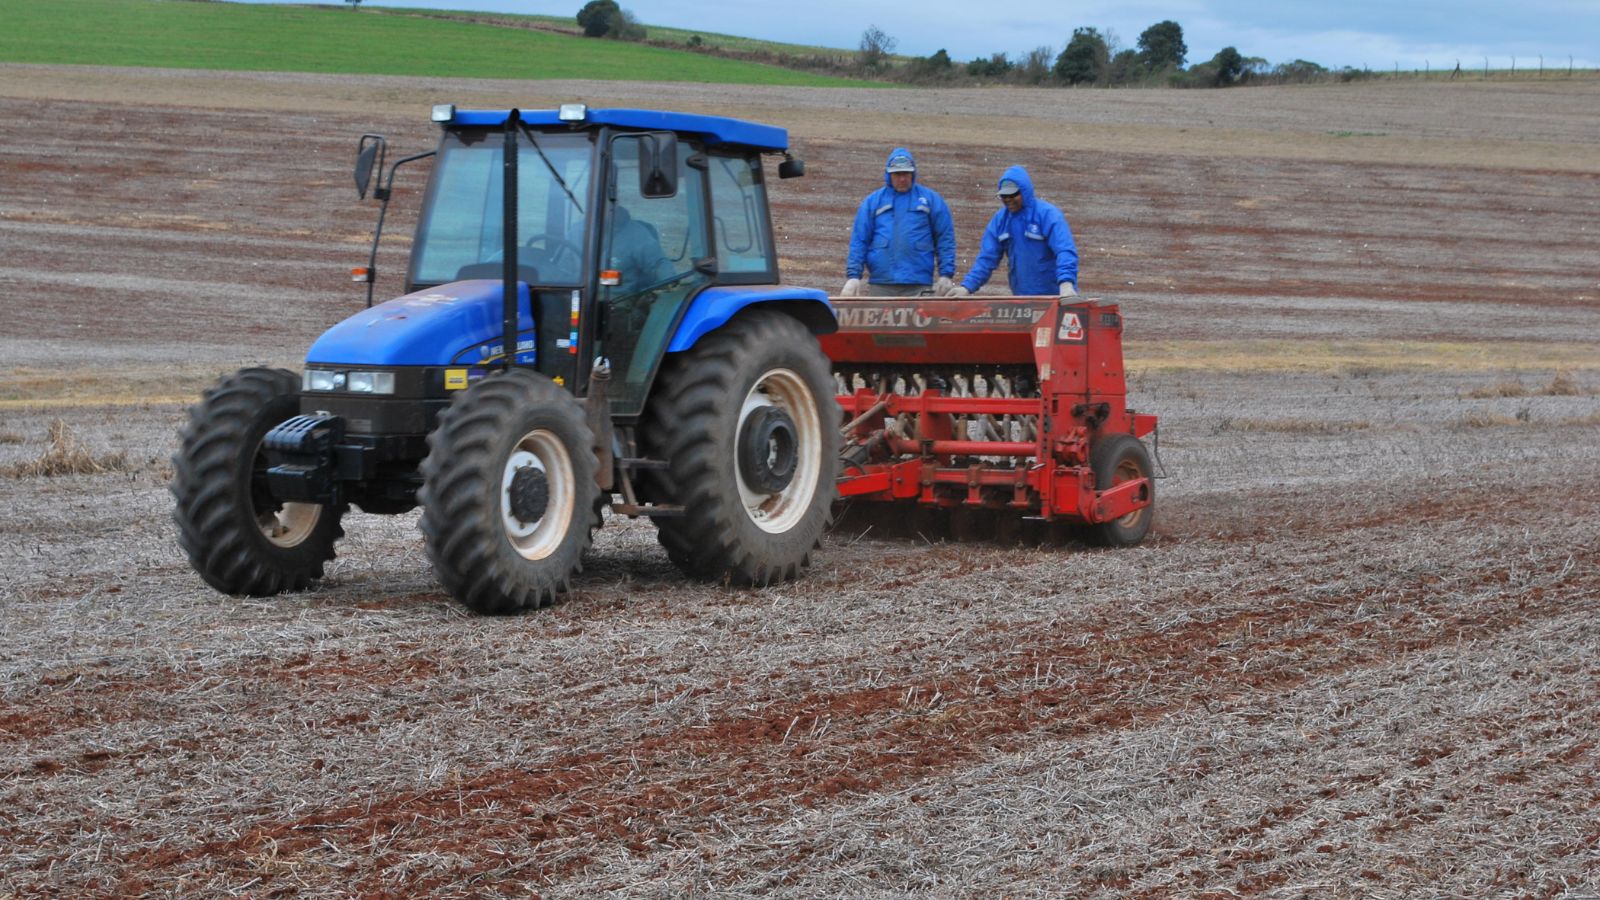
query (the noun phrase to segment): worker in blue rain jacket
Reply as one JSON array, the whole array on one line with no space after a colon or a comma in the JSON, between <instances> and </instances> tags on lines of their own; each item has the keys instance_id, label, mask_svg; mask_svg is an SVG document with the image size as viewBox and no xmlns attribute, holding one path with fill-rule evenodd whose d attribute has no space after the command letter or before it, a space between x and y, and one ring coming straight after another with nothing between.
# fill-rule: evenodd
<instances>
[{"instance_id":1,"label":"worker in blue rain jacket","mask_svg":"<svg viewBox=\"0 0 1600 900\"><path fill-rule=\"evenodd\" d=\"M1013 166L1004 171L996 190L1003 207L991 218L984 232L979 253L961 284L953 289L951 297L965 296L982 287L990 278L1002 257L1007 259L1010 294L1024 296L1057 294L1064 297L1077 294L1078 255L1068 221L1056 206L1037 197L1027 171L1021 166Z\"/></svg>"},{"instance_id":2,"label":"worker in blue rain jacket","mask_svg":"<svg viewBox=\"0 0 1600 900\"><path fill-rule=\"evenodd\" d=\"M955 235L947 202L934 190L916 182L916 164L910 152L903 147L891 150L885 168L885 186L868 195L861 203L854 222L846 268L847 279L840 296L913 296L926 293L943 296L952 291L955 268ZM864 271L868 278L864 287L862 281Z\"/></svg>"}]
</instances>

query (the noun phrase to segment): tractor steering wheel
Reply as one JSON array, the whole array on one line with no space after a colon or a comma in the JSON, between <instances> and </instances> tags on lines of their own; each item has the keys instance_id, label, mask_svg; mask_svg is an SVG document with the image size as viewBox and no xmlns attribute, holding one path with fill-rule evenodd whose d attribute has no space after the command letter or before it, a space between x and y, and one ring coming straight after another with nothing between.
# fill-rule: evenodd
<instances>
[{"instance_id":1,"label":"tractor steering wheel","mask_svg":"<svg viewBox=\"0 0 1600 900\"><path fill-rule=\"evenodd\" d=\"M545 247L541 254L545 262L552 265L565 254L570 254L575 264L581 263L582 255L581 249L574 243L560 236L547 233L541 233L529 237L525 242L524 247L531 250L541 244Z\"/></svg>"}]
</instances>

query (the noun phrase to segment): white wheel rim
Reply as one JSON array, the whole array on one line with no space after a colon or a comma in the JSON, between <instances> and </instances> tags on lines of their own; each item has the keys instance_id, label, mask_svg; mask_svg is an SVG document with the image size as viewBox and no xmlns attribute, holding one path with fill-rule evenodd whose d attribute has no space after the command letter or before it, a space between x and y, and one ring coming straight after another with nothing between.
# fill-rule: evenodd
<instances>
[{"instance_id":1,"label":"white wheel rim","mask_svg":"<svg viewBox=\"0 0 1600 900\"><path fill-rule=\"evenodd\" d=\"M296 547L311 535L320 520L323 508L320 504L288 502L276 510L267 510L257 513L257 523L262 533L273 546L285 549Z\"/></svg>"},{"instance_id":2,"label":"white wheel rim","mask_svg":"<svg viewBox=\"0 0 1600 900\"><path fill-rule=\"evenodd\" d=\"M776 407L787 413L793 422L797 433L797 460L794 475L782 490L775 492L761 491L746 483L735 458L733 465L734 476L747 515L754 524L768 533L783 534L794 528L808 511L816 491L821 464L821 434L815 399L805 381L794 370L774 368L760 377L742 402L735 436L742 435L744 426L752 413L764 406Z\"/></svg>"},{"instance_id":3,"label":"white wheel rim","mask_svg":"<svg viewBox=\"0 0 1600 900\"><path fill-rule=\"evenodd\" d=\"M517 442L503 469L500 502L503 527L510 544L524 559L535 560L546 558L560 546L571 522L575 498L573 465L565 446L555 434L547 430L539 429L527 433ZM545 472L549 494L543 517L535 522L525 523L512 512L510 487L517 472L528 465Z\"/></svg>"}]
</instances>

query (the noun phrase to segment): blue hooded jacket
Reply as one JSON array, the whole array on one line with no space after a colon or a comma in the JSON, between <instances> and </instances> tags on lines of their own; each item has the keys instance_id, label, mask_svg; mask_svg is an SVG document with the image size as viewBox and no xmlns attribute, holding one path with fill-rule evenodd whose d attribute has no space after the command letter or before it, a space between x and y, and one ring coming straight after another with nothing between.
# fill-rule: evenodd
<instances>
[{"instance_id":1,"label":"blue hooded jacket","mask_svg":"<svg viewBox=\"0 0 1600 900\"><path fill-rule=\"evenodd\" d=\"M1022 210L1015 215L1002 207L991 219L984 232L979 253L961 285L974 293L987 282L1003 256L1008 257L1010 293L1021 296L1056 295L1060 282L1071 282L1076 286L1078 279L1078 255L1068 222L1056 206L1035 196L1031 180L1023 166L1012 166L1006 170L996 185L1009 179L1019 186L1023 202Z\"/></svg>"},{"instance_id":2,"label":"blue hooded jacket","mask_svg":"<svg viewBox=\"0 0 1600 900\"><path fill-rule=\"evenodd\" d=\"M914 182L905 193L894 191L887 170L884 176L885 186L868 195L861 203L853 225L846 270L847 278L861 278L864 266L870 273L870 282L880 284L932 284L936 265L938 276L953 277L955 269L955 240L952 220L947 204L936 191ZM890 160L899 155L911 157L905 148L896 148L889 153Z\"/></svg>"}]
</instances>

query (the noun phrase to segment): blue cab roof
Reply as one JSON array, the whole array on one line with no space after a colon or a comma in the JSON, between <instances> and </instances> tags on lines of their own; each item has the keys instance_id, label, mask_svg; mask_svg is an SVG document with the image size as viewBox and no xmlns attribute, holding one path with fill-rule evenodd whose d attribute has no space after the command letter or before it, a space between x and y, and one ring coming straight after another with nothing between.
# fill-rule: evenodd
<instances>
[{"instance_id":1,"label":"blue cab roof","mask_svg":"<svg viewBox=\"0 0 1600 900\"><path fill-rule=\"evenodd\" d=\"M532 126L584 126L607 125L625 128L672 131L701 137L709 144L737 145L763 151L783 152L788 149L787 132L784 128L724 117L665 111L619 108L615 109L589 109L583 122L562 122L556 109L520 110L521 120ZM510 110L458 110L445 127L503 126Z\"/></svg>"}]
</instances>

